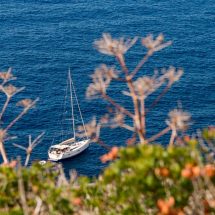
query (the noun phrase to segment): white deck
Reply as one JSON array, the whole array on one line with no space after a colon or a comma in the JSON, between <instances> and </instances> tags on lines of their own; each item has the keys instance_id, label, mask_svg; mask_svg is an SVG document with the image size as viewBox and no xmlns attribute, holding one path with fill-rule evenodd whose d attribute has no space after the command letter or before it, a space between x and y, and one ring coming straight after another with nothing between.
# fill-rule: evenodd
<instances>
[{"instance_id":1,"label":"white deck","mask_svg":"<svg viewBox=\"0 0 215 215\"><path fill-rule=\"evenodd\" d=\"M89 147L90 140L88 139L86 140L84 140L67 145L62 145L62 143L51 146L48 153L49 157L50 160L55 161L61 160L64 159L71 157L72 157L79 154Z\"/></svg>"}]
</instances>

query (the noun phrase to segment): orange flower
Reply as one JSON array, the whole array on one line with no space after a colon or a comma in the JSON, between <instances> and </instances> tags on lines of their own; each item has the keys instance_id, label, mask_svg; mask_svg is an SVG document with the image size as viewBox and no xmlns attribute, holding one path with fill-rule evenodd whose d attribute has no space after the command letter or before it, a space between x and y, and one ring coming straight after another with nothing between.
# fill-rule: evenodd
<instances>
[{"instance_id":1,"label":"orange flower","mask_svg":"<svg viewBox=\"0 0 215 215\"><path fill-rule=\"evenodd\" d=\"M191 163L187 163L185 166L185 168L189 169L193 167L195 165Z\"/></svg>"},{"instance_id":2,"label":"orange flower","mask_svg":"<svg viewBox=\"0 0 215 215\"><path fill-rule=\"evenodd\" d=\"M77 197L73 199L72 202L74 205L79 206L82 204L82 199L79 197Z\"/></svg>"},{"instance_id":3,"label":"orange flower","mask_svg":"<svg viewBox=\"0 0 215 215\"><path fill-rule=\"evenodd\" d=\"M17 161L15 160L10 161L12 162L7 163L3 163L0 165L7 167L13 168L16 167L17 163Z\"/></svg>"},{"instance_id":4,"label":"orange flower","mask_svg":"<svg viewBox=\"0 0 215 215\"><path fill-rule=\"evenodd\" d=\"M190 137L186 135L185 137L184 135L184 140L185 142L189 142L190 141Z\"/></svg>"},{"instance_id":5,"label":"orange flower","mask_svg":"<svg viewBox=\"0 0 215 215\"><path fill-rule=\"evenodd\" d=\"M173 198L172 196L167 200L167 204L171 207L174 206L175 202L174 196Z\"/></svg>"},{"instance_id":6,"label":"orange flower","mask_svg":"<svg viewBox=\"0 0 215 215\"><path fill-rule=\"evenodd\" d=\"M118 147L113 147L110 152L114 159L115 158L116 158L118 154Z\"/></svg>"},{"instance_id":7,"label":"orange flower","mask_svg":"<svg viewBox=\"0 0 215 215\"><path fill-rule=\"evenodd\" d=\"M200 176L201 170L199 166L195 166L191 163L187 163L189 164L186 164L184 169L182 170L181 175L186 178L191 179L195 177L196 177Z\"/></svg>"},{"instance_id":8,"label":"orange flower","mask_svg":"<svg viewBox=\"0 0 215 215\"><path fill-rule=\"evenodd\" d=\"M211 177L215 176L215 166L211 164L207 164L203 169L202 173L205 175L209 176L207 177Z\"/></svg>"},{"instance_id":9,"label":"orange flower","mask_svg":"<svg viewBox=\"0 0 215 215\"><path fill-rule=\"evenodd\" d=\"M160 168L155 168L154 172L156 173L154 174L160 176Z\"/></svg>"},{"instance_id":10,"label":"orange flower","mask_svg":"<svg viewBox=\"0 0 215 215\"><path fill-rule=\"evenodd\" d=\"M177 215L185 215L185 213L184 212L180 210L180 211L177 212Z\"/></svg>"},{"instance_id":11,"label":"orange flower","mask_svg":"<svg viewBox=\"0 0 215 215\"><path fill-rule=\"evenodd\" d=\"M193 167L192 168L192 172L194 177L198 177L200 175L201 171L200 167L199 166L195 166Z\"/></svg>"},{"instance_id":12,"label":"orange flower","mask_svg":"<svg viewBox=\"0 0 215 215\"><path fill-rule=\"evenodd\" d=\"M103 162L101 163L105 163L110 160L110 158L109 154L104 154L104 155L100 157L100 160Z\"/></svg>"},{"instance_id":13,"label":"orange flower","mask_svg":"<svg viewBox=\"0 0 215 215\"><path fill-rule=\"evenodd\" d=\"M166 200L160 199L157 201L157 206L160 212L160 214L165 215L171 214L171 209L174 205L175 204L175 200L174 197L171 196L170 198Z\"/></svg>"},{"instance_id":14,"label":"orange flower","mask_svg":"<svg viewBox=\"0 0 215 215\"><path fill-rule=\"evenodd\" d=\"M192 177L192 171L190 169L186 168L182 170L181 175L185 178L187 178L191 179Z\"/></svg>"},{"instance_id":15,"label":"orange flower","mask_svg":"<svg viewBox=\"0 0 215 215\"><path fill-rule=\"evenodd\" d=\"M17 161L16 160L12 160L9 164L9 167L13 168L16 167L17 163Z\"/></svg>"},{"instance_id":16,"label":"orange flower","mask_svg":"<svg viewBox=\"0 0 215 215\"><path fill-rule=\"evenodd\" d=\"M104 163L108 161L110 161L116 159L118 155L118 150L119 152L118 147L113 147L108 153L103 155L103 156L100 157L101 161Z\"/></svg>"},{"instance_id":17,"label":"orange flower","mask_svg":"<svg viewBox=\"0 0 215 215\"><path fill-rule=\"evenodd\" d=\"M215 199L211 199L213 200L209 200L208 203L211 208L215 208Z\"/></svg>"},{"instance_id":18,"label":"orange flower","mask_svg":"<svg viewBox=\"0 0 215 215\"><path fill-rule=\"evenodd\" d=\"M37 193L39 189L38 186L33 185L32 188L33 192Z\"/></svg>"},{"instance_id":19,"label":"orange flower","mask_svg":"<svg viewBox=\"0 0 215 215\"><path fill-rule=\"evenodd\" d=\"M165 167L161 167L163 168L155 168L155 174L159 176L167 177L169 174L169 170Z\"/></svg>"}]
</instances>

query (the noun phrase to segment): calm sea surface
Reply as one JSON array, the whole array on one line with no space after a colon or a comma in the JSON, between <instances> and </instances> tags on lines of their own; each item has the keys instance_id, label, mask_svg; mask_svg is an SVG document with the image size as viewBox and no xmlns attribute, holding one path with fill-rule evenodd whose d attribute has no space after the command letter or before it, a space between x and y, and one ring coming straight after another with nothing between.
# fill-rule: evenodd
<instances>
[{"instance_id":1,"label":"calm sea surface","mask_svg":"<svg viewBox=\"0 0 215 215\"><path fill-rule=\"evenodd\" d=\"M163 32L168 40L173 40L173 46L154 55L139 75L152 73L154 68L167 67L171 65L184 68L185 73L180 82L176 83L169 93L151 113L147 120L148 128L148 135L154 134L165 126L165 121L168 111L177 106L177 101L181 102L184 109L192 113L193 123L191 131L215 123L215 17L215 0L197 0L193 1L181 0L163 0L159 1L151 0L140 0L136 1L128 0L109 1L101 0L80 0L76 1L54 0L25 1L17 0L0 0L0 70L14 67L14 72L17 77L16 86L26 86L26 90L13 100L7 112L3 121L7 122L18 112L17 108L12 108L16 101L22 98L40 98L36 108L30 111L16 126L11 132L19 137L15 142L26 145L29 133L35 136L43 131L47 132L41 144L35 149L31 159L47 159L47 151L54 137L61 134L61 121L68 66L72 69L74 80L85 121L89 120L95 115L101 115L106 104L98 100L92 101L85 100L85 90L90 82L90 77L95 67L104 62L110 65L114 64L114 59L99 54L93 47L93 41L101 37L102 32L110 32L114 37L125 36L145 36L149 33L157 34ZM98 174L104 166L98 158L106 151L94 143L84 153L74 158L62 161L66 172L74 168L81 174L92 176ZM113 131L107 130L102 132L103 139L109 144L119 145L131 135L123 130L117 129ZM144 49L140 45L133 48L127 56L129 67L133 68L144 53ZM115 83L109 93L122 102L126 107L131 108L130 103L127 98L119 95L123 88ZM11 143L7 143L9 157L15 157L20 154L24 156L23 152L11 146ZM1 97L1 105L5 99Z\"/></svg>"}]
</instances>

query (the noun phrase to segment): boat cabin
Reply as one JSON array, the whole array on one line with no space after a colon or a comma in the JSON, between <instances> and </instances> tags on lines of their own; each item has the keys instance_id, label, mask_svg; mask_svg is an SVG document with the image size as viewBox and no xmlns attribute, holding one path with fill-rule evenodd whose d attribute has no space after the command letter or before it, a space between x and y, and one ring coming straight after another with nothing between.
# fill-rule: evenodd
<instances>
[{"instance_id":1,"label":"boat cabin","mask_svg":"<svg viewBox=\"0 0 215 215\"><path fill-rule=\"evenodd\" d=\"M69 150L71 148L67 145L58 145L60 144L51 146L49 152L51 153L58 154L62 154L60 153L65 152Z\"/></svg>"}]
</instances>

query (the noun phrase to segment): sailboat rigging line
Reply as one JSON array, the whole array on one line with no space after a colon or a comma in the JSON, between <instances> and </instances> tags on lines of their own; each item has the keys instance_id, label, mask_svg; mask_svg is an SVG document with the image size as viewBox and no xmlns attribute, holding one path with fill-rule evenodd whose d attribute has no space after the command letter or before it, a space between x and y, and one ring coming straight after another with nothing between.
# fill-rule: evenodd
<instances>
[{"instance_id":1,"label":"sailboat rigging line","mask_svg":"<svg viewBox=\"0 0 215 215\"><path fill-rule=\"evenodd\" d=\"M73 126L74 140L75 138L75 128L74 113L73 100L72 85L73 85L71 77L71 72L69 67L69 70L68 77L69 75L68 79L69 77L70 91L70 97L72 112L72 122Z\"/></svg>"},{"instance_id":2,"label":"sailboat rigging line","mask_svg":"<svg viewBox=\"0 0 215 215\"><path fill-rule=\"evenodd\" d=\"M70 78L72 89L73 87L74 96L76 100L80 115L84 129L86 137L89 138L87 134L86 129L82 115L79 103L77 97L74 85L72 80L71 75L70 68L69 70Z\"/></svg>"},{"instance_id":3,"label":"sailboat rigging line","mask_svg":"<svg viewBox=\"0 0 215 215\"><path fill-rule=\"evenodd\" d=\"M63 124L65 120L65 115L67 111L66 110L67 101L66 103L68 95L69 80L67 78L66 87L64 91L65 91L64 95L65 93L64 99L64 103L62 103L63 107L62 108L63 110L61 122L61 141L63 141L63 138L65 133L64 128L64 124Z\"/></svg>"},{"instance_id":4,"label":"sailboat rigging line","mask_svg":"<svg viewBox=\"0 0 215 215\"><path fill-rule=\"evenodd\" d=\"M69 80L67 78L66 88L64 90L64 100L61 104L61 109L63 109L62 115L61 115L59 119L58 119L56 124L59 125L60 125L61 129L60 131L60 135L56 135L59 133L57 132L56 131L52 140L51 144L52 146L57 138L61 139L62 142L63 140L63 138L65 133L63 127L63 123L65 119L64 113L66 113L66 103L67 99L68 91Z\"/></svg>"}]
</instances>

